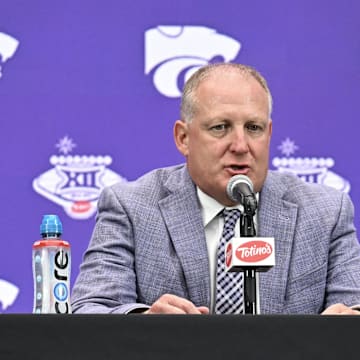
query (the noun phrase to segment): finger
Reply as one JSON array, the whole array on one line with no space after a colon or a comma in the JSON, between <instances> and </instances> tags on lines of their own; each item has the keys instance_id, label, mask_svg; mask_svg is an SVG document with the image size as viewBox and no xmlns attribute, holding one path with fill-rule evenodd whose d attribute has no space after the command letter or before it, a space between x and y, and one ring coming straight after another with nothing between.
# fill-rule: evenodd
<instances>
[{"instance_id":1,"label":"finger","mask_svg":"<svg viewBox=\"0 0 360 360\"><path fill-rule=\"evenodd\" d=\"M147 313L150 314L201 314L201 311L206 311L204 306L200 308L202 309L198 309L193 303L186 299L170 294L165 294L158 299L150 308Z\"/></svg>"},{"instance_id":2,"label":"finger","mask_svg":"<svg viewBox=\"0 0 360 360\"><path fill-rule=\"evenodd\" d=\"M169 304L157 301L157 302L154 303L147 312L147 314L186 314L184 310L175 306L173 306Z\"/></svg>"},{"instance_id":3,"label":"finger","mask_svg":"<svg viewBox=\"0 0 360 360\"><path fill-rule=\"evenodd\" d=\"M201 314L205 315L209 314L209 308L204 306L201 306L196 308L200 311Z\"/></svg>"},{"instance_id":4,"label":"finger","mask_svg":"<svg viewBox=\"0 0 360 360\"><path fill-rule=\"evenodd\" d=\"M186 314L201 314L201 311L190 301L184 298L179 297L175 295L167 294L163 296L165 297L164 298L168 303L168 304L178 309L180 309Z\"/></svg>"},{"instance_id":5,"label":"finger","mask_svg":"<svg viewBox=\"0 0 360 360\"><path fill-rule=\"evenodd\" d=\"M334 304L330 306L324 311L323 310L322 315L360 315L360 313L357 311L343 304L339 303L338 304Z\"/></svg>"},{"instance_id":6,"label":"finger","mask_svg":"<svg viewBox=\"0 0 360 360\"><path fill-rule=\"evenodd\" d=\"M325 315L338 314L345 309L343 304L334 304L330 306L322 312L322 315Z\"/></svg>"}]
</instances>

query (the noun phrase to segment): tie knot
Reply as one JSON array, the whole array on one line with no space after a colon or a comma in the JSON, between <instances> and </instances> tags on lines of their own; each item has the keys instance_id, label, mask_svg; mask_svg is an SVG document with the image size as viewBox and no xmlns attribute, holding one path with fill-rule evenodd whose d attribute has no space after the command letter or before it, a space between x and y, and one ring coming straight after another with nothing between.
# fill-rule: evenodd
<instances>
[{"instance_id":1,"label":"tie knot","mask_svg":"<svg viewBox=\"0 0 360 360\"><path fill-rule=\"evenodd\" d=\"M224 223L224 227L232 229L236 226L235 225L241 214L240 210L236 209L224 209L223 211Z\"/></svg>"}]
</instances>

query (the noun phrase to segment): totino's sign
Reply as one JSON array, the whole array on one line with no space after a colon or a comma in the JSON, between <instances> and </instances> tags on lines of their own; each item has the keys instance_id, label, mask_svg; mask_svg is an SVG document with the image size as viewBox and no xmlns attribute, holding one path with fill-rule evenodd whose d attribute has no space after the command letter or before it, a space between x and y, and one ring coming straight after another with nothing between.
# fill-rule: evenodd
<instances>
[{"instance_id":1,"label":"totino's sign","mask_svg":"<svg viewBox=\"0 0 360 360\"><path fill-rule=\"evenodd\" d=\"M227 271L243 271L250 268L255 268L259 271L266 271L275 265L275 243L274 238L258 237L245 237L241 238L233 238L227 243L226 250L226 256L225 263Z\"/></svg>"}]
</instances>

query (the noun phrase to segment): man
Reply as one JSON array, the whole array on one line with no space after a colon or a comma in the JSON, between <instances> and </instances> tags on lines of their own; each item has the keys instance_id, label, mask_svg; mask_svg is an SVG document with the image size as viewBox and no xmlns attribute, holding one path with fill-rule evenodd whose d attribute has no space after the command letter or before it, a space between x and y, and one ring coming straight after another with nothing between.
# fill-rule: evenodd
<instances>
[{"instance_id":1,"label":"man","mask_svg":"<svg viewBox=\"0 0 360 360\"><path fill-rule=\"evenodd\" d=\"M186 159L186 164L152 171L134 182L115 185L104 190L100 199L96 226L72 294L73 312L110 313L128 313L133 312L195 314L219 313L217 306L219 289L218 278L222 276L217 263L218 246L224 224L223 210L242 209L225 194L228 181L233 175L244 174L251 179L259 200L259 210L256 218L258 235L275 237L276 266L266 273L260 274L260 313L357 313L350 306L360 303L360 249L353 224L353 207L347 196L332 189L305 183L293 176L268 171L269 149L272 127L271 114L272 98L266 82L258 72L247 66L236 64L219 64L207 66L197 71L185 85L181 109L181 120L175 121L174 134L176 146ZM243 290L234 286L236 297Z\"/></svg>"}]
</instances>

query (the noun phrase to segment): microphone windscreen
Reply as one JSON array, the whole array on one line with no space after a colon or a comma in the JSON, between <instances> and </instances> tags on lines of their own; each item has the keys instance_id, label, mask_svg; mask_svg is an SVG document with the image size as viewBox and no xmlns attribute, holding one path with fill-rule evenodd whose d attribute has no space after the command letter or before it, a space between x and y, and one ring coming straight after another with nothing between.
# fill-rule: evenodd
<instances>
[{"instance_id":1,"label":"microphone windscreen","mask_svg":"<svg viewBox=\"0 0 360 360\"><path fill-rule=\"evenodd\" d=\"M249 177L245 176L247 175L238 174L230 178L230 179L227 185L226 191L229 198L233 201L242 203L243 201L243 196L251 195L249 194L253 193L253 184Z\"/></svg>"}]
</instances>

